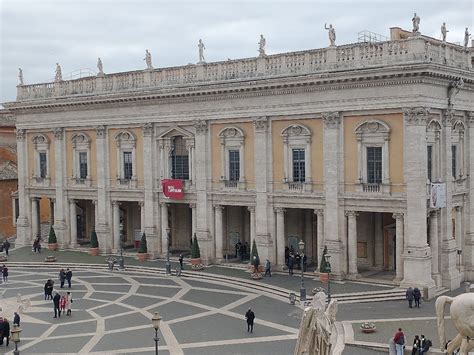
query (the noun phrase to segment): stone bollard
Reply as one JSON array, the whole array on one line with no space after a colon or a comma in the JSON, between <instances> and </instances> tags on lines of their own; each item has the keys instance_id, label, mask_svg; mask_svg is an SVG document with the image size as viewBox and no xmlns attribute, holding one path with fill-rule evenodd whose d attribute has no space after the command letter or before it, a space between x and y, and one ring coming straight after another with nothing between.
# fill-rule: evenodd
<instances>
[{"instance_id":1,"label":"stone bollard","mask_svg":"<svg viewBox=\"0 0 474 355\"><path fill-rule=\"evenodd\" d=\"M295 293L291 292L289 295L289 301L291 305L295 305L296 300L296 296Z\"/></svg>"}]
</instances>

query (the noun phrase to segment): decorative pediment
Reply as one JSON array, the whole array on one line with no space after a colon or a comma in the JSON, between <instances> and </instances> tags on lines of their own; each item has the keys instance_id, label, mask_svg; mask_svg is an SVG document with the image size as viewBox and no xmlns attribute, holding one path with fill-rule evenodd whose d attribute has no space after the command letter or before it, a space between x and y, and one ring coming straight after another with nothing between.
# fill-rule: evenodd
<instances>
[{"instance_id":1,"label":"decorative pediment","mask_svg":"<svg viewBox=\"0 0 474 355\"><path fill-rule=\"evenodd\" d=\"M185 129L184 129L180 127L176 126L169 129L162 133L158 136L158 139L164 139L168 138L168 139L172 138L176 136L183 136L184 139L193 139L194 135L190 132Z\"/></svg>"},{"instance_id":2,"label":"decorative pediment","mask_svg":"<svg viewBox=\"0 0 474 355\"><path fill-rule=\"evenodd\" d=\"M282 136L287 137L306 137L311 136L311 132L309 128L301 124L294 124L285 128L281 133Z\"/></svg>"},{"instance_id":3,"label":"decorative pediment","mask_svg":"<svg viewBox=\"0 0 474 355\"><path fill-rule=\"evenodd\" d=\"M90 144L91 140L89 136L85 133L81 133L83 132L79 133L75 133L72 137L71 140L74 148L75 147L78 145L84 145L88 146Z\"/></svg>"},{"instance_id":4,"label":"decorative pediment","mask_svg":"<svg viewBox=\"0 0 474 355\"><path fill-rule=\"evenodd\" d=\"M50 141L49 141L48 137L42 134L36 134L32 139L32 141L35 146L42 145L49 145Z\"/></svg>"},{"instance_id":5,"label":"decorative pediment","mask_svg":"<svg viewBox=\"0 0 474 355\"><path fill-rule=\"evenodd\" d=\"M438 120L434 119L430 121L427 126L427 131L441 131L442 127L440 122Z\"/></svg>"},{"instance_id":6,"label":"decorative pediment","mask_svg":"<svg viewBox=\"0 0 474 355\"><path fill-rule=\"evenodd\" d=\"M243 130L237 127L233 126L231 127L227 127L221 130L218 135L222 143L225 143L225 141L229 141L243 142L245 134L244 134Z\"/></svg>"},{"instance_id":7,"label":"decorative pediment","mask_svg":"<svg viewBox=\"0 0 474 355\"><path fill-rule=\"evenodd\" d=\"M136 142L136 138L134 134L132 132L128 131L121 131L115 135L114 140L118 143L134 143Z\"/></svg>"},{"instance_id":8,"label":"decorative pediment","mask_svg":"<svg viewBox=\"0 0 474 355\"><path fill-rule=\"evenodd\" d=\"M355 132L358 133L367 134L384 133L388 134L390 132L390 128L385 122L378 120L368 120L361 123L355 128Z\"/></svg>"},{"instance_id":9,"label":"decorative pediment","mask_svg":"<svg viewBox=\"0 0 474 355\"><path fill-rule=\"evenodd\" d=\"M452 131L456 133L460 133L465 131L465 126L463 122L459 120L455 122L452 128Z\"/></svg>"}]
</instances>

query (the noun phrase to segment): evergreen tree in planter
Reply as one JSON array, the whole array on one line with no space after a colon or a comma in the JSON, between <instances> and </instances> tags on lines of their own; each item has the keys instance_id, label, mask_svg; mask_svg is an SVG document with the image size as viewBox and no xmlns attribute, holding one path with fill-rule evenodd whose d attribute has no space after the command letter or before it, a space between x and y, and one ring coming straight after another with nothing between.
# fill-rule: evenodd
<instances>
[{"instance_id":1,"label":"evergreen tree in planter","mask_svg":"<svg viewBox=\"0 0 474 355\"><path fill-rule=\"evenodd\" d=\"M142 235L138 252L138 258L140 261L144 261L148 258L147 249L147 242L145 232Z\"/></svg>"},{"instance_id":2,"label":"evergreen tree in planter","mask_svg":"<svg viewBox=\"0 0 474 355\"><path fill-rule=\"evenodd\" d=\"M254 279L261 279L262 277L263 266L261 265L256 243L255 239L254 239L252 244L251 253L251 265L252 271L251 278Z\"/></svg>"},{"instance_id":3,"label":"evergreen tree in planter","mask_svg":"<svg viewBox=\"0 0 474 355\"><path fill-rule=\"evenodd\" d=\"M48 239L48 249L51 250L57 250L58 248L57 238L54 229L52 225L50 228Z\"/></svg>"},{"instance_id":4,"label":"evergreen tree in planter","mask_svg":"<svg viewBox=\"0 0 474 355\"><path fill-rule=\"evenodd\" d=\"M328 264L326 260L327 250L327 246L325 246L323 252L320 262L320 266L319 270L320 274L320 280L323 282L327 282L329 278L329 273L328 275L327 268Z\"/></svg>"},{"instance_id":5,"label":"evergreen tree in planter","mask_svg":"<svg viewBox=\"0 0 474 355\"><path fill-rule=\"evenodd\" d=\"M90 255L97 256L99 252L99 247L97 235L95 229L93 229L91 235L91 240Z\"/></svg>"},{"instance_id":6,"label":"evergreen tree in planter","mask_svg":"<svg viewBox=\"0 0 474 355\"><path fill-rule=\"evenodd\" d=\"M202 270L203 268L198 241L195 233L193 239L193 240L191 248L191 261L192 269L195 270Z\"/></svg>"}]
</instances>

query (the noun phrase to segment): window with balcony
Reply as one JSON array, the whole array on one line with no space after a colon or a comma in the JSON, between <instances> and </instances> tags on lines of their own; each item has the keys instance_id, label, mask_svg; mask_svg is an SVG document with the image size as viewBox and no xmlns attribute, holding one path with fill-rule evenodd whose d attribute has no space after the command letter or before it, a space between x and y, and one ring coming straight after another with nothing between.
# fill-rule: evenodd
<instances>
[{"instance_id":1,"label":"window with balcony","mask_svg":"<svg viewBox=\"0 0 474 355\"><path fill-rule=\"evenodd\" d=\"M240 175L240 154L238 150L230 150L228 151L229 155L229 180L232 181L239 181Z\"/></svg>"},{"instance_id":2,"label":"window with balcony","mask_svg":"<svg viewBox=\"0 0 474 355\"><path fill-rule=\"evenodd\" d=\"M293 172L293 182L304 182L305 180L305 150L303 149L294 149L292 150Z\"/></svg>"},{"instance_id":3,"label":"window with balcony","mask_svg":"<svg viewBox=\"0 0 474 355\"><path fill-rule=\"evenodd\" d=\"M90 186L91 182L90 165L90 152L91 140L89 136L85 133L80 132L73 134L72 138L73 156L73 165L72 180L77 184L84 184Z\"/></svg>"},{"instance_id":4,"label":"window with balcony","mask_svg":"<svg viewBox=\"0 0 474 355\"><path fill-rule=\"evenodd\" d=\"M50 181L49 162L49 150L50 142L47 136L42 134L38 134L33 137L32 142L34 147L35 155L35 162L33 176L33 183L40 186L48 186Z\"/></svg>"},{"instance_id":5,"label":"window with balcony","mask_svg":"<svg viewBox=\"0 0 474 355\"><path fill-rule=\"evenodd\" d=\"M222 187L231 188L245 188L244 154L244 142L245 138L244 131L238 127L227 127L219 132L219 137L221 148L221 181Z\"/></svg>"},{"instance_id":6,"label":"window with balcony","mask_svg":"<svg viewBox=\"0 0 474 355\"><path fill-rule=\"evenodd\" d=\"M131 180L133 175L133 165L132 152L123 152L123 179L126 180Z\"/></svg>"},{"instance_id":7,"label":"window with balcony","mask_svg":"<svg viewBox=\"0 0 474 355\"><path fill-rule=\"evenodd\" d=\"M46 152L40 152L39 155L39 177L43 179L47 177L47 156Z\"/></svg>"},{"instance_id":8,"label":"window with balcony","mask_svg":"<svg viewBox=\"0 0 474 355\"><path fill-rule=\"evenodd\" d=\"M127 187L137 187L136 160L136 137L132 132L128 131L122 131L115 135L115 139L117 150L117 176L118 186L123 185Z\"/></svg>"},{"instance_id":9,"label":"window with balcony","mask_svg":"<svg viewBox=\"0 0 474 355\"><path fill-rule=\"evenodd\" d=\"M300 124L294 124L285 128L281 134L283 138L284 179L285 186L290 190L300 190L311 191L312 187L311 166L311 138L312 134L309 128Z\"/></svg>"},{"instance_id":10,"label":"window with balcony","mask_svg":"<svg viewBox=\"0 0 474 355\"><path fill-rule=\"evenodd\" d=\"M440 142L441 130L442 130L441 125L435 118L428 123L427 128L426 136L427 142L427 177L429 181L438 181L441 175L440 170L440 158L441 154L440 152L441 146Z\"/></svg>"},{"instance_id":11,"label":"window with balcony","mask_svg":"<svg viewBox=\"0 0 474 355\"><path fill-rule=\"evenodd\" d=\"M79 152L79 178L82 179L86 179L88 174L88 163L87 152Z\"/></svg>"},{"instance_id":12,"label":"window with balcony","mask_svg":"<svg viewBox=\"0 0 474 355\"><path fill-rule=\"evenodd\" d=\"M171 175L173 179L189 180L189 157L185 142L182 136L175 136L172 140L171 165Z\"/></svg>"},{"instance_id":13,"label":"window with balcony","mask_svg":"<svg viewBox=\"0 0 474 355\"><path fill-rule=\"evenodd\" d=\"M367 183L372 184L382 184L382 147L367 147Z\"/></svg>"}]
</instances>

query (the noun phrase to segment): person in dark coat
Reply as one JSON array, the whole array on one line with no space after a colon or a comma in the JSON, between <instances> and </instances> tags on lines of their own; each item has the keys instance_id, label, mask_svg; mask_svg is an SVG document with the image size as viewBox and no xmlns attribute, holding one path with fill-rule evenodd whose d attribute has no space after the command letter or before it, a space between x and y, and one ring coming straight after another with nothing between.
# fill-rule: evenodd
<instances>
[{"instance_id":1,"label":"person in dark coat","mask_svg":"<svg viewBox=\"0 0 474 355\"><path fill-rule=\"evenodd\" d=\"M66 274L64 270L65 269L61 269L59 273L60 288L63 288L66 278Z\"/></svg>"},{"instance_id":2,"label":"person in dark coat","mask_svg":"<svg viewBox=\"0 0 474 355\"><path fill-rule=\"evenodd\" d=\"M253 328L255 316L254 312L250 309L246 312L245 317L247 321L248 330L246 331L253 333Z\"/></svg>"},{"instance_id":3,"label":"person in dark coat","mask_svg":"<svg viewBox=\"0 0 474 355\"><path fill-rule=\"evenodd\" d=\"M3 321L3 327L2 344L3 342L3 338L7 339L6 340L6 344L7 348L9 346L10 336L10 324L7 318L4 318Z\"/></svg>"},{"instance_id":4,"label":"person in dark coat","mask_svg":"<svg viewBox=\"0 0 474 355\"><path fill-rule=\"evenodd\" d=\"M288 261L290 253L290 250L288 246L285 246L285 263L288 267Z\"/></svg>"},{"instance_id":5,"label":"person in dark coat","mask_svg":"<svg viewBox=\"0 0 474 355\"><path fill-rule=\"evenodd\" d=\"M415 335L415 337L413 343L412 351L412 355L417 355L420 349L420 339L418 335Z\"/></svg>"},{"instance_id":6,"label":"person in dark coat","mask_svg":"<svg viewBox=\"0 0 474 355\"><path fill-rule=\"evenodd\" d=\"M72 272L68 267L65 275L65 277L68 283L68 288L71 288Z\"/></svg>"},{"instance_id":7,"label":"person in dark coat","mask_svg":"<svg viewBox=\"0 0 474 355\"><path fill-rule=\"evenodd\" d=\"M301 270L301 257L299 253L297 253L294 259L295 259L294 261L296 265L298 270Z\"/></svg>"},{"instance_id":8,"label":"person in dark coat","mask_svg":"<svg viewBox=\"0 0 474 355\"><path fill-rule=\"evenodd\" d=\"M0 345L3 345L4 332L3 327L3 318L0 317Z\"/></svg>"},{"instance_id":9,"label":"person in dark coat","mask_svg":"<svg viewBox=\"0 0 474 355\"><path fill-rule=\"evenodd\" d=\"M18 313L16 312L14 312L13 325L17 325L19 328L20 324L20 317Z\"/></svg>"},{"instance_id":10,"label":"person in dark coat","mask_svg":"<svg viewBox=\"0 0 474 355\"><path fill-rule=\"evenodd\" d=\"M419 289L420 288L415 287L413 291L413 295L415 303L415 307L420 308L420 303L421 293Z\"/></svg>"},{"instance_id":11,"label":"person in dark coat","mask_svg":"<svg viewBox=\"0 0 474 355\"><path fill-rule=\"evenodd\" d=\"M236 243L235 248L235 257L238 258L240 252L241 244L240 240Z\"/></svg>"},{"instance_id":12,"label":"person in dark coat","mask_svg":"<svg viewBox=\"0 0 474 355\"><path fill-rule=\"evenodd\" d=\"M412 303L413 305L414 295L414 291L412 287L409 287L406 292L406 299L407 299L409 304L409 308L413 308Z\"/></svg>"},{"instance_id":13,"label":"person in dark coat","mask_svg":"<svg viewBox=\"0 0 474 355\"><path fill-rule=\"evenodd\" d=\"M265 264L265 276L269 275L270 278L271 276L271 263L269 259L267 258L266 257Z\"/></svg>"},{"instance_id":14,"label":"person in dark coat","mask_svg":"<svg viewBox=\"0 0 474 355\"><path fill-rule=\"evenodd\" d=\"M288 260L288 269L289 275L293 275L294 261L293 255L291 254L290 253Z\"/></svg>"},{"instance_id":15,"label":"person in dark coat","mask_svg":"<svg viewBox=\"0 0 474 355\"><path fill-rule=\"evenodd\" d=\"M8 282L8 278L9 272L8 274L8 269L5 264L4 266L3 264L2 273L3 279L3 283L7 283Z\"/></svg>"},{"instance_id":16,"label":"person in dark coat","mask_svg":"<svg viewBox=\"0 0 474 355\"><path fill-rule=\"evenodd\" d=\"M254 268L254 273L258 273L259 269L260 261L259 256L254 256L253 264Z\"/></svg>"},{"instance_id":17,"label":"person in dark coat","mask_svg":"<svg viewBox=\"0 0 474 355\"><path fill-rule=\"evenodd\" d=\"M60 301L61 297L58 292L56 292L53 298L54 314L54 318L57 318L59 315L59 319L61 315L60 305Z\"/></svg>"},{"instance_id":18,"label":"person in dark coat","mask_svg":"<svg viewBox=\"0 0 474 355\"><path fill-rule=\"evenodd\" d=\"M422 355L426 353L432 345L432 342L428 339L426 339L424 335L421 335L420 344L419 354Z\"/></svg>"},{"instance_id":19,"label":"person in dark coat","mask_svg":"<svg viewBox=\"0 0 474 355\"><path fill-rule=\"evenodd\" d=\"M3 243L3 247L5 251L7 257L9 254L10 244L8 240L9 239L5 239L5 241Z\"/></svg>"},{"instance_id":20,"label":"person in dark coat","mask_svg":"<svg viewBox=\"0 0 474 355\"><path fill-rule=\"evenodd\" d=\"M52 280L48 279L44 286L45 300L53 299L52 298L53 284Z\"/></svg>"},{"instance_id":21,"label":"person in dark coat","mask_svg":"<svg viewBox=\"0 0 474 355\"><path fill-rule=\"evenodd\" d=\"M179 262L181 270L183 270L183 260L184 258L182 253L180 253L179 258Z\"/></svg>"}]
</instances>

